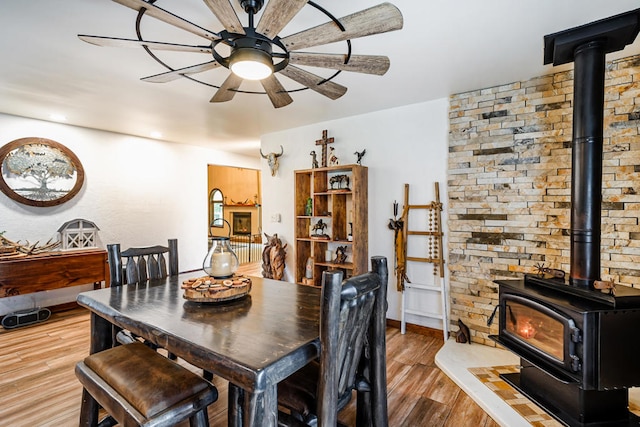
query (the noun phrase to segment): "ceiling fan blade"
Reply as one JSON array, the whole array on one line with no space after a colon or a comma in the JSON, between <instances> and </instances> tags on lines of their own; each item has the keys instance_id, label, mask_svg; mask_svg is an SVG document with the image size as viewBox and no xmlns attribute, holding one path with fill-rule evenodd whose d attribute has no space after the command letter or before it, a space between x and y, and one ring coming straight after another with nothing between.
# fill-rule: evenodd
<instances>
[{"instance_id":1,"label":"ceiling fan blade","mask_svg":"<svg viewBox=\"0 0 640 427\"><path fill-rule=\"evenodd\" d=\"M309 47L318 46L335 42L367 36L401 29L403 25L403 18L401 13L398 8L389 3L382 3L382 4L352 14L339 19L340 23L346 28L344 32L332 21L286 37L281 40L289 51L303 49Z\"/></svg>"},{"instance_id":2,"label":"ceiling fan blade","mask_svg":"<svg viewBox=\"0 0 640 427\"><path fill-rule=\"evenodd\" d=\"M346 93L347 88L334 82L329 81L319 84L325 80L324 78L291 65L289 65L279 72L280 73L301 84L333 100L337 99Z\"/></svg>"},{"instance_id":3,"label":"ceiling fan blade","mask_svg":"<svg viewBox=\"0 0 640 427\"><path fill-rule=\"evenodd\" d=\"M308 53L304 52L290 52L290 63L292 64L309 66L370 74L380 75L384 75L389 68L390 64L389 58L385 56L361 55L351 55L347 64L345 64L346 55L341 54Z\"/></svg>"},{"instance_id":4,"label":"ceiling fan blade","mask_svg":"<svg viewBox=\"0 0 640 427\"><path fill-rule=\"evenodd\" d=\"M178 79L186 75L194 74L206 71L220 66L219 62L213 61L209 62L187 67L142 78L141 80L148 82L157 83L164 83Z\"/></svg>"},{"instance_id":5,"label":"ceiling fan blade","mask_svg":"<svg viewBox=\"0 0 640 427\"><path fill-rule=\"evenodd\" d=\"M146 46L151 49L165 50L187 52L204 53L211 54L212 50L211 46L199 46L150 41L142 41L134 39L129 39L109 37L85 35L81 34L77 36L82 40L88 43L100 46L117 47L139 47Z\"/></svg>"},{"instance_id":6,"label":"ceiling fan blade","mask_svg":"<svg viewBox=\"0 0 640 427\"><path fill-rule=\"evenodd\" d=\"M223 83L214 96L211 98L210 102L224 102L232 100L241 84L244 80L233 73L230 73L226 80Z\"/></svg>"},{"instance_id":7,"label":"ceiling fan blade","mask_svg":"<svg viewBox=\"0 0 640 427\"><path fill-rule=\"evenodd\" d=\"M293 100L275 76L276 75L270 75L270 76L260 81L268 96L272 103L275 108L280 108L285 106L293 102Z\"/></svg>"},{"instance_id":8,"label":"ceiling fan blade","mask_svg":"<svg viewBox=\"0 0 640 427\"><path fill-rule=\"evenodd\" d=\"M267 5L256 29L256 31L270 38L274 38L308 2L308 0L270 0Z\"/></svg>"},{"instance_id":9,"label":"ceiling fan blade","mask_svg":"<svg viewBox=\"0 0 640 427\"><path fill-rule=\"evenodd\" d=\"M137 11L144 8L146 10L145 14L194 34L210 40L217 40L221 38L218 35L171 13L144 0L113 0L113 1Z\"/></svg>"},{"instance_id":10,"label":"ceiling fan blade","mask_svg":"<svg viewBox=\"0 0 640 427\"><path fill-rule=\"evenodd\" d=\"M244 28L231 4L229 0L204 0L205 3L223 25L228 32L239 34L245 34Z\"/></svg>"}]
</instances>

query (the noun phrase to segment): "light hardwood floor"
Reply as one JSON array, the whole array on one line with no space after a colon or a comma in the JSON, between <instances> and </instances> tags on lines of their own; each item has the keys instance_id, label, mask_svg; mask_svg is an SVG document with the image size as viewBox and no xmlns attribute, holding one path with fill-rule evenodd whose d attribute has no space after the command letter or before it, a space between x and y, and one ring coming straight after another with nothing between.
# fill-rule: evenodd
<instances>
[{"instance_id":1,"label":"light hardwood floor","mask_svg":"<svg viewBox=\"0 0 640 427\"><path fill-rule=\"evenodd\" d=\"M0 427L18 427L53 426L57 427L76 426L78 422L81 394L81 387L74 374L74 364L88 354L90 329L89 314L85 309L79 308L54 314L46 323L10 330L0 329ZM409 331L404 336L395 328L387 328L389 426L400 426L456 427L465 426L498 427L496 423L460 389L435 366L434 356L442 344L442 339ZM226 407L227 383L216 377L214 381L219 391L219 400L208 408L211 426L226 426ZM355 426L355 409L353 404L341 412L340 420L347 425ZM187 421L179 426L188 426Z\"/></svg>"}]
</instances>

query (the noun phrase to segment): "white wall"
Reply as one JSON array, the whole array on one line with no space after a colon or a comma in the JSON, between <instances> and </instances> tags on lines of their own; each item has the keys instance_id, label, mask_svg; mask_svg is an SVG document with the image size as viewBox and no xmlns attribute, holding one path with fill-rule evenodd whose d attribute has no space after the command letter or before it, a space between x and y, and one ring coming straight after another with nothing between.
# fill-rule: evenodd
<instances>
[{"instance_id":1,"label":"white wall","mask_svg":"<svg viewBox=\"0 0 640 427\"><path fill-rule=\"evenodd\" d=\"M207 164L234 166L259 169L261 160L205 148L159 141L0 114L0 146L19 138L30 137L43 137L59 142L73 151L81 161L85 171L85 183L79 194L68 202L56 207L40 208L23 205L0 193L0 232L4 231L6 237L14 241L45 242L51 237L57 238L57 229L68 220L82 218L95 222L100 229L99 237L103 245L120 242L124 248L164 243L170 238L177 238L179 243L179 262L181 271L200 268L207 251L208 196L207 191ZM0 299L0 315L20 309L58 304L73 301L78 291L92 287L82 286L66 289Z\"/></svg>"},{"instance_id":2,"label":"white wall","mask_svg":"<svg viewBox=\"0 0 640 427\"><path fill-rule=\"evenodd\" d=\"M293 281L294 249L294 170L311 168L310 151L321 152L314 142L321 138L323 128L328 130L328 137L335 137L335 151L342 164L356 163L355 151L368 150L362 162L369 170L369 256L382 255L388 257L390 270L388 318L400 319L401 307L401 294L397 292L394 271L394 234L388 227L389 219L393 217L393 203L396 199L402 208L405 182L410 184L410 203L425 204L434 200L434 182L440 182L440 198L444 205L442 217L446 218L446 193L448 138L448 98L312 125L271 134L263 135L261 143L263 152L278 152L281 144L284 148L284 154L280 159L279 171L276 177L270 177L266 161L262 161L263 183L263 230L269 234L276 233L288 244L286 277L287 281ZM412 303L426 310L431 305L440 306L440 296L432 294L418 299L412 299ZM412 281L429 284L434 280L431 270L426 273L409 268L408 272ZM441 327L439 321L410 316L408 322L426 326ZM282 219L280 223L272 222L272 216L280 214ZM444 222L445 238L447 230Z\"/></svg>"}]
</instances>

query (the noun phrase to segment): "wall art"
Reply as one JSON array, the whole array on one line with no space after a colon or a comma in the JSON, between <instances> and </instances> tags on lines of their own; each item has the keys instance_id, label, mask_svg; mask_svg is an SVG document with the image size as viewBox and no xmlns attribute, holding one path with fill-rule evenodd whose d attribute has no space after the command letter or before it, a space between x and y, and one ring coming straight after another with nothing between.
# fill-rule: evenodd
<instances>
[{"instance_id":1,"label":"wall art","mask_svg":"<svg viewBox=\"0 0 640 427\"><path fill-rule=\"evenodd\" d=\"M66 202L75 196L81 189L84 179L84 171L80 161L74 153L62 144L45 138L30 137L18 139L0 147L0 190L13 200L27 205L41 207L55 206Z\"/></svg>"}]
</instances>

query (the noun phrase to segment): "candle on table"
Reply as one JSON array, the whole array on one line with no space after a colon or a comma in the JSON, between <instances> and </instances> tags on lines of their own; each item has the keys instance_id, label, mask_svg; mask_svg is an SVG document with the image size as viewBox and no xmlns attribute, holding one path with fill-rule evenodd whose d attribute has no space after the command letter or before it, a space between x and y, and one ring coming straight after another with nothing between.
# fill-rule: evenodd
<instances>
[{"instance_id":1,"label":"candle on table","mask_svg":"<svg viewBox=\"0 0 640 427\"><path fill-rule=\"evenodd\" d=\"M211 275L215 277L223 277L232 275L232 262L231 253L227 252L220 253L213 253L211 261Z\"/></svg>"}]
</instances>

